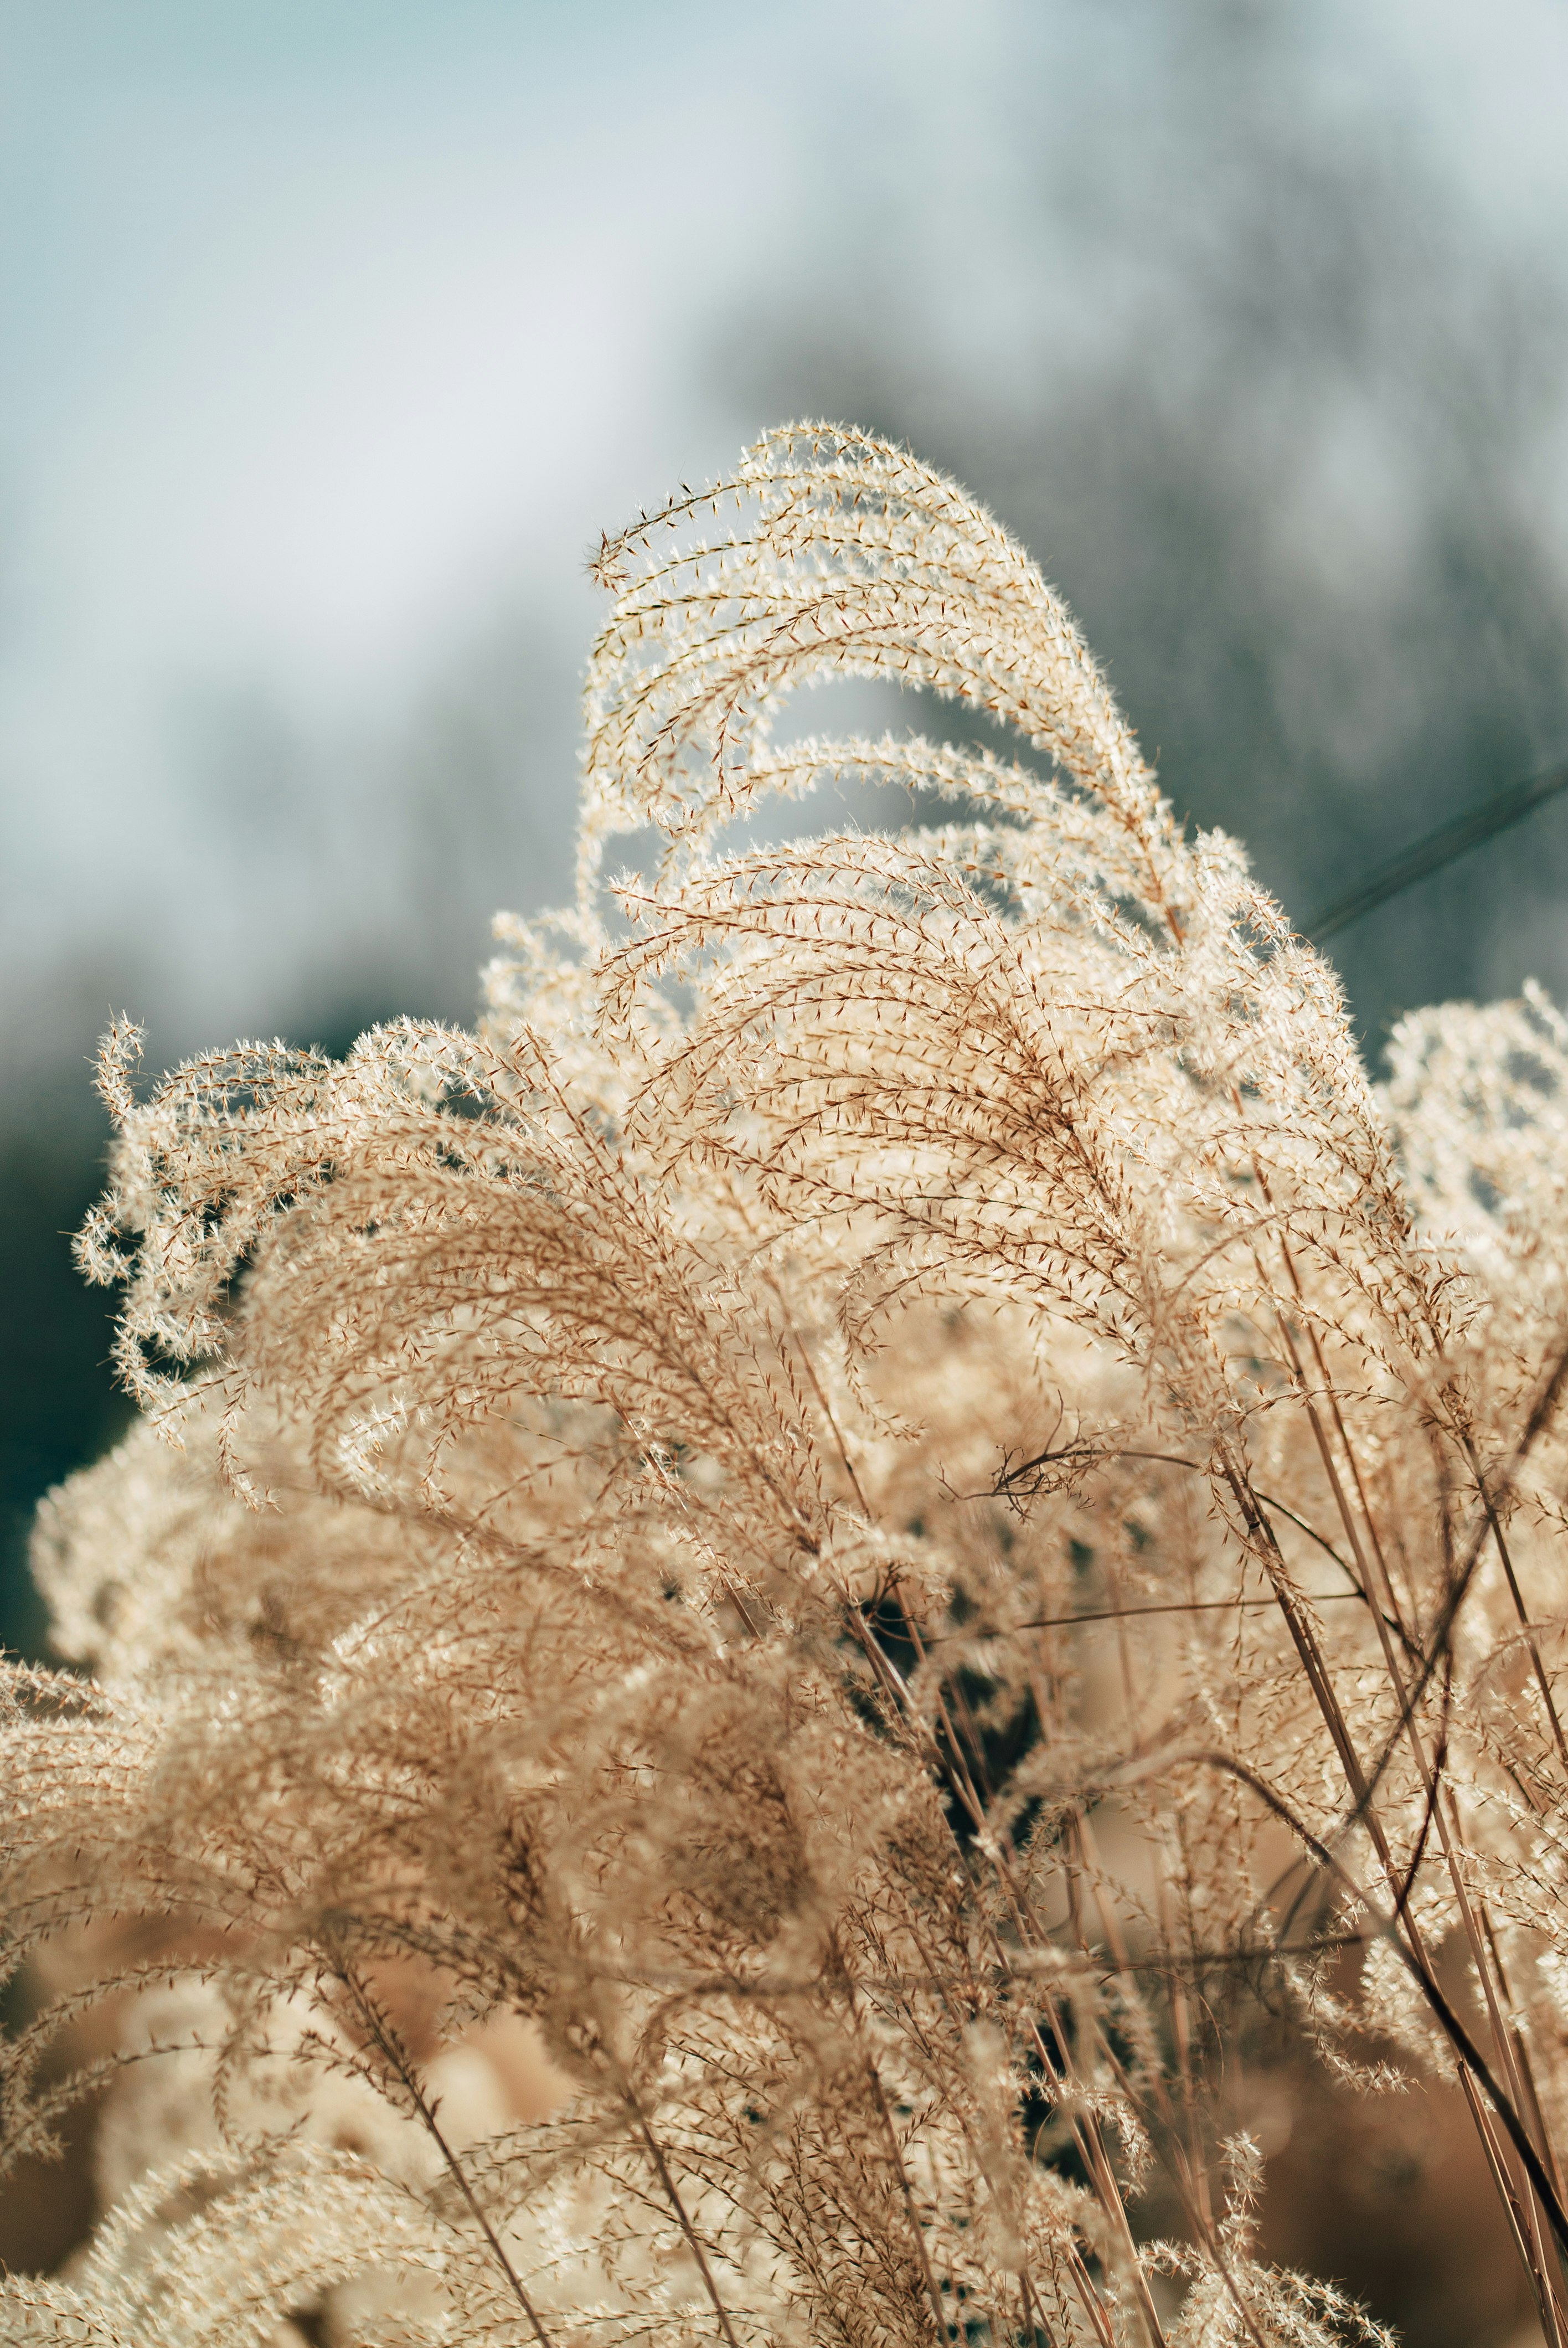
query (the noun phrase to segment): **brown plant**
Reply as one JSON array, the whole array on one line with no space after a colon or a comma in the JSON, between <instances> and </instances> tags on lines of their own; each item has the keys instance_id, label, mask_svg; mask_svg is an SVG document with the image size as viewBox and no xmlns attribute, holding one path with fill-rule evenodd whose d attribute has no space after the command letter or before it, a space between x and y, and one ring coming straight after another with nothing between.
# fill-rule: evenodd
<instances>
[{"instance_id":1,"label":"brown plant","mask_svg":"<svg viewBox=\"0 0 1568 2348\"><path fill-rule=\"evenodd\" d=\"M24 2342L432 2341L804 2343L1312 2343L1385 2336L1329 2283L1269 2267L1252 2223L1261 2157L1240 2123L1249 2067L1293 2045L1369 2090L1458 2080L1552 2348L1563 2348L1568 1992L1568 1749L1562 1725L1564 1030L1544 1001L1408 1022L1379 1100L1352 1043L1337 983L1220 836L1184 837L1059 600L994 520L912 458L857 433L814 426L770 434L718 489L685 496L601 549L613 609L590 667L579 901L550 922L507 922L477 1032L380 1027L339 1062L272 1045L209 1056L137 1100L131 1034L110 1036L102 1081L119 1127L111 1189L81 1242L87 1269L128 1286L118 1360L152 1423L45 1506L36 1557L69 1672L12 1672L4 1907L17 1963L115 1914L140 1918L138 1946L57 1991L5 2054L10 2157L46 2151L67 2095L105 2085L105 2219L71 2279L6 2283L0 2335ZM794 689L844 675L921 685L1020 736L1019 754L910 739L774 741L770 722ZM761 846L723 837L766 798L836 778L893 783L952 808L943 825ZM36 2067L87 1999L125 2000L115 2045L70 2083ZM526 2023L540 2090L507 2099L496 2050ZM611 842L652 831L647 869L604 879ZM441 2010L416 2034L407 1983Z\"/></svg>"}]
</instances>

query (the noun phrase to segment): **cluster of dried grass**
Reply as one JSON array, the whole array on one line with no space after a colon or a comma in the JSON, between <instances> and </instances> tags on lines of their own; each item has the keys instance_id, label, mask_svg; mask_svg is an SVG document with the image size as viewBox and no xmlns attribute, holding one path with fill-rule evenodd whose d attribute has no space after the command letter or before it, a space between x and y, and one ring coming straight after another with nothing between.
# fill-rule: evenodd
<instances>
[{"instance_id":1,"label":"cluster of dried grass","mask_svg":"<svg viewBox=\"0 0 1568 2348\"><path fill-rule=\"evenodd\" d=\"M119 1126L112 1189L83 1242L94 1275L128 1282L119 1364L152 1422L45 1509L38 1562L62 1652L92 1673L11 1671L3 1882L10 1955L56 1989L4 2057L10 2157L46 2148L67 2097L96 2087L102 2226L67 2280L5 2282L0 2337L19 2343L1316 2343L1382 2335L1329 2286L1267 2267L1252 2230L1260 2160L1239 2119L1250 2049L1293 2036L1369 2089L1425 2071L1460 2079L1552 2347L1563 2348L1568 2058L1568 1749L1553 1690L1563 1638L1565 1033L1544 1002L1410 1022L1386 1101L1371 1093L1332 976L1218 837L1184 838L1061 604L1005 532L940 477L862 435L813 427L771 435L717 491L687 496L602 549L614 609L592 662L579 902L549 923L509 923L477 1033L390 1025L343 1060L252 1047L192 1063L138 1104L128 1036L110 1039L104 1085ZM1014 727L1042 763L918 740L773 742L769 721L793 688L845 675L924 685ZM727 849L723 833L767 796L840 777L894 782L952 808L945 826ZM115 2044L74 2081L38 2062L92 2000L114 2000ZM605 883L607 844L642 831L646 870Z\"/></svg>"}]
</instances>

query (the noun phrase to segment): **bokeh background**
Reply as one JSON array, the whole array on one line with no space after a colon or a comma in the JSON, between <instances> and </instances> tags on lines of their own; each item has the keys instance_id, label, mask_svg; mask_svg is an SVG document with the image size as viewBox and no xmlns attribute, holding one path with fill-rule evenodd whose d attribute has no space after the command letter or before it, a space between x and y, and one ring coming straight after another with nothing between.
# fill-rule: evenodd
<instances>
[{"instance_id":1,"label":"bokeh background","mask_svg":"<svg viewBox=\"0 0 1568 2348\"><path fill-rule=\"evenodd\" d=\"M583 559L598 530L724 466L765 423L810 413L881 427L955 472L1008 520L1068 597L1184 814L1236 831L1299 922L1372 864L1478 798L1568 756L1568 22L1557 0L0 0L0 1636L38 1643L22 1558L36 1497L110 1439L121 1412L105 1365L107 1302L76 1282L66 1240L97 1187L105 1134L87 1062L111 1009L146 1021L149 1068L245 1034L342 1045L368 1020L401 1011L466 1017L495 908L535 909L565 892L574 811L578 679L599 606ZM1335 941L1368 1052L1402 1009L1433 997L1568 987L1568 799Z\"/></svg>"},{"instance_id":2,"label":"bokeh background","mask_svg":"<svg viewBox=\"0 0 1568 2348\"><path fill-rule=\"evenodd\" d=\"M5 1630L34 1637L17 1560L36 1492L100 1446L114 1421L101 1300L77 1286L64 1240L97 1186L104 1137L87 1063L111 1008L147 1022L149 1067L243 1034L343 1045L366 1020L400 1010L466 1016L495 907L536 908L565 891L573 810L578 676L598 611L583 557L598 529L724 465L762 425L805 412L880 427L958 474L1015 527L1075 608L1184 813L1236 830L1298 921L1389 851L1481 796L1568 754L1568 21L1556 0L1258 5L1236 0L791 0L768 7L692 0L5 0L0 18L0 1276ZM1439 995L1568 986L1568 802L1346 932L1337 950L1371 1052L1401 1008Z\"/></svg>"}]
</instances>

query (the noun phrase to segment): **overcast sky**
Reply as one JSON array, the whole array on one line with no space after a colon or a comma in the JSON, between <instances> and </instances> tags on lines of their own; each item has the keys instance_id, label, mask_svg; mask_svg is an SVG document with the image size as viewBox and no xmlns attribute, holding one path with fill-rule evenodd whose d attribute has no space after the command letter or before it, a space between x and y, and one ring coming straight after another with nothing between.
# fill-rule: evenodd
<instances>
[{"instance_id":1,"label":"overcast sky","mask_svg":"<svg viewBox=\"0 0 1568 2348\"><path fill-rule=\"evenodd\" d=\"M569 675L595 619L581 554L600 527L726 461L755 426L711 362L728 321L765 307L770 279L896 275L977 365L1028 381L1006 275L987 234L1035 137L1102 108L1106 180L1136 169L1138 125L1167 67L1146 5L789 0L772 5L511 0L10 0L0 11L0 970L14 1044L24 979L49 997L86 958L93 988L143 985L183 1044L282 1015L280 963L300 948L240 851L266 832L264 805L241 824L191 783L191 709L245 695L289 715L320 793L391 738L509 613L548 637L537 723L559 766L559 823L570 798ZM1461 195L1555 270L1568 211L1568 11L1545 0L1311 7L1296 2L1317 105L1417 123ZM1119 298L1099 248L1073 324L1091 337ZM496 900L527 901L533 876L500 870Z\"/></svg>"}]
</instances>

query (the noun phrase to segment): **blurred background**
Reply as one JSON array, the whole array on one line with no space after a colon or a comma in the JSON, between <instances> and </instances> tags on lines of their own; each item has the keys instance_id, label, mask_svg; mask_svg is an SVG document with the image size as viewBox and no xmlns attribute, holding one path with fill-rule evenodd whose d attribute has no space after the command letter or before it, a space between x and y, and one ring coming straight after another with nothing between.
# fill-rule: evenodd
<instances>
[{"instance_id":1,"label":"blurred background","mask_svg":"<svg viewBox=\"0 0 1568 2348\"><path fill-rule=\"evenodd\" d=\"M147 1022L150 1068L244 1034L343 1046L364 1023L398 1011L468 1017L495 908L534 909L565 893L574 812L578 678L600 608L584 561L599 530L722 468L766 423L809 413L880 427L957 474L1020 534L1075 611L1184 814L1235 831L1299 923L1390 852L1490 792L1568 757L1568 22L1559 0L0 0L0 1636L37 1644L22 1554L35 1499L116 1432L104 1299L76 1281L66 1240L98 1186L105 1134L87 1062L111 1009ZM1344 932L1334 944L1370 1054L1402 1009L1435 997L1568 988L1568 798Z\"/></svg>"},{"instance_id":2,"label":"blurred background","mask_svg":"<svg viewBox=\"0 0 1568 2348\"><path fill-rule=\"evenodd\" d=\"M1298 922L1412 836L1568 751L1568 15L1544 0L1254 5L1244 0L796 0L776 6L520 0L5 0L0 14L0 1277L5 1632L29 1638L18 1540L37 1491L99 1447L114 1420L101 1300L75 1282L64 1238L97 1185L103 1138L87 1059L112 1009L146 1021L150 1067L244 1034L343 1045L365 1021L401 1010L467 1017L495 908L534 909L565 892L574 807L578 677L600 608L583 559L599 529L723 468L765 423L804 412L878 427L955 472L1009 520L1068 597L1184 813L1235 830ZM1444 995L1568 986L1568 800L1346 932L1336 946L1370 1052L1403 1007Z\"/></svg>"}]
</instances>

